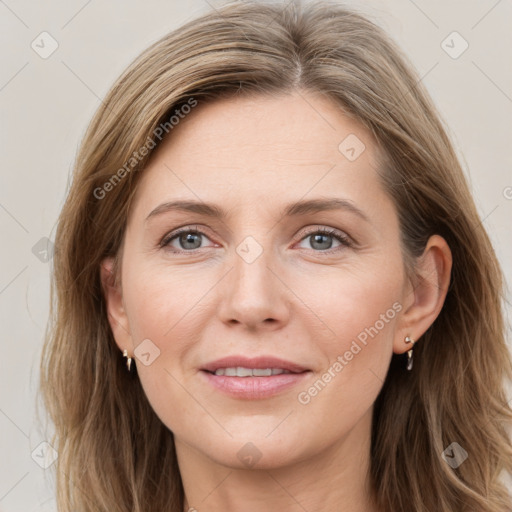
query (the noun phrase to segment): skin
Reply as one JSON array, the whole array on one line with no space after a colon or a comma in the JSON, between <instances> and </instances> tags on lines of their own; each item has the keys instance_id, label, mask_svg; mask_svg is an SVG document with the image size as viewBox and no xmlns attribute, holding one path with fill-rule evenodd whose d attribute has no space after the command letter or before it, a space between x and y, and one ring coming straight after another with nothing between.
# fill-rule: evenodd
<instances>
[{"instance_id":1,"label":"skin","mask_svg":"<svg viewBox=\"0 0 512 512\"><path fill-rule=\"evenodd\" d=\"M411 347L403 341L408 334L417 342L441 311L450 279L451 253L444 239L434 234L418 262L415 283L406 278L399 242L399 222L394 205L378 180L379 153L375 141L359 122L347 118L335 103L309 91L279 96L226 99L196 107L158 147L142 177L129 216L123 245L120 284L113 285L111 258L102 263L102 274L110 322L118 347L133 356L142 385L155 412L175 436L177 454L188 506L200 511L323 511L377 512L368 487L370 432L373 405L381 388L393 353L404 353ZM231 354L272 355L298 363L312 370L301 385L264 400L241 400L226 396L204 382L198 372L202 364ZM297 394L311 387L366 328L371 326L397 302L401 310L381 328L324 388L306 404L300 403ZM298 199L346 198L366 214L368 223L350 211L332 210L282 218L281 210ZM159 204L178 199L215 203L227 211L223 220L196 213L171 211L145 219ZM196 245L183 245L177 237L164 248L159 245L164 237L183 225L202 230ZM348 134L355 134L367 147L355 161L349 161L337 148ZM262 254L249 264L235 249L250 235L261 246ZM145 338L161 353L146 367L133 352ZM319 227L331 228L355 242L348 248L329 235L318 243L313 235ZM251 468L236 455L250 441L262 456Z\"/></svg>"}]
</instances>

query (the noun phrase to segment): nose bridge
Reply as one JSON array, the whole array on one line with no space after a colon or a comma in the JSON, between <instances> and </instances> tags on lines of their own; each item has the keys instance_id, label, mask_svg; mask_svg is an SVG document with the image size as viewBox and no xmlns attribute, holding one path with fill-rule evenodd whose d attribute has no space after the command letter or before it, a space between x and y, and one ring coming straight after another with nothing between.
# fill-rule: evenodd
<instances>
[{"instance_id":1,"label":"nose bridge","mask_svg":"<svg viewBox=\"0 0 512 512\"><path fill-rule=\"evenodd\" d=\"M235 249L232 260L233 268L229 275L222 292L220 312L223 320L233 323L241 323L254 327L259 323L272 321L281 323L286 321L288 316L288 309L285 294L285 287L274 274L279 263L273 257L274 251L268 244L264 244L249 236L244 239ZM267 243L270 237L266 239Z\"/></svg>"}]
</instances>

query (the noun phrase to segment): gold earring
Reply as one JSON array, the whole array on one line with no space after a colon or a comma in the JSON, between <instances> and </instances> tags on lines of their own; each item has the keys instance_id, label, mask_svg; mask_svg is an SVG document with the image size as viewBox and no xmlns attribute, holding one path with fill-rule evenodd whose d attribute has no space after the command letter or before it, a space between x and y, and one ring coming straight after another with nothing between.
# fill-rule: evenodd
<instances>
[{"instance_id":1,"label":"gold earring","mask_svg":"<svg viewBox=\"0 0 512 512\"><path fill-rule=\"evenodd\" d=\"M129 372L130 372L131 368L132 358L128 356L128 351L125 349L123 352L123 357L127 358L126 365Z\"/></svg>"},{"instance_id":2,"label":"gold earring","mask_svg":"<svg viewBox=\"0 0 512 512\"><path fill-rule=\"evenodd\" d=\"M407 351L407 364L406 368L408 371L412 370L413 362L413 347L415 343L415 342L410 336L406 336L405 339L405 343L412 343L412 344L411 348Z\"/></svg>"}]
</instances>

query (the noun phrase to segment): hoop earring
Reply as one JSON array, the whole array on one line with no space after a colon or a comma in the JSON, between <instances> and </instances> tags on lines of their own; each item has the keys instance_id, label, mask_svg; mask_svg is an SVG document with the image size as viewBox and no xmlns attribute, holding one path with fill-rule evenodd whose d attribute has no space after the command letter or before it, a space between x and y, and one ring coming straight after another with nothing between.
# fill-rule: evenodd
<instances>
[{"instance_id":1,"label":"hoop earring","mask_svg":"<svg viewBox=\"0 0 512 512\"><path fill-rule=\"evenodd\" d=\"M406 336L404 341L406 342L404 343L412 343L411 347L407 352L407 362L406 369L411 372L413 365L413 347L415 343L415 339L414 341L410 336Z\"/></svg>"},{"instance_id":2,"label":"hoop earring","mask_svg":"<svg viewBox=\"0 0 512 512\"><path fill-rule=\"evenodd\" d=\"M127 369L129 373L131 369L132 358L128 355L128 351L125 349L123 352L123 357L126 358L127 358L126 363Z\"/></svg>"}]
</instances>

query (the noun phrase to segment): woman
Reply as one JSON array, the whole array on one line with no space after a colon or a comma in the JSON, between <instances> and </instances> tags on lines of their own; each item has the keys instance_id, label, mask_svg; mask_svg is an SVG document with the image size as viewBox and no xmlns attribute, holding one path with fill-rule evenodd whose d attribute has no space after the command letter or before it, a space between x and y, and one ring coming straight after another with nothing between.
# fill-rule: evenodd
<instances>
[{"instance_id":1,"label":"woman","mask_svg":"<svg viewBox=\"0 0 512 512\"><path fill-rule=\"evenodd\" d=\"M502 273L454 152L433 105L404 58L380 29L358 14L332 4L280 7L242 1L212 12L172 32L146 50L116 82L91 123L77 158L74 180L59 221L54 262L56 303L42 362L42 390L56 430L58 500L62 511L296 510L369 512L510 511L512 502L503 480L512 470L511 443L507 431L512 416L503 386L512 369L504 337Z\"/></svg>"}]
</instances>

